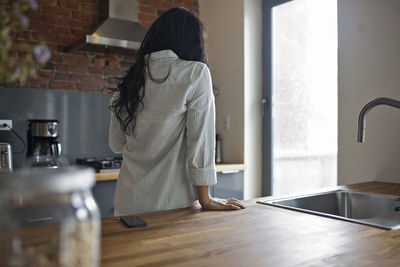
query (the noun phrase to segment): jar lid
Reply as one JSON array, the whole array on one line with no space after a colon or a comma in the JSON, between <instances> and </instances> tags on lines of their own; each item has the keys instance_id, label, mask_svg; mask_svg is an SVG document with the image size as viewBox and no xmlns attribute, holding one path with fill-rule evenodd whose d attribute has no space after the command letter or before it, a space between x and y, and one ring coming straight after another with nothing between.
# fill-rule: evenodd
<instances>
[{"instance_id":1,"label":"jar lid","mask_svg":"<svg viewBox=\"0 0 400 267\"><path fill-rule=\"evenodd\" d=\"M92 168L72 166L64 167L56 169L24 169L16 171L12 173L2 174L0 176L0 194L13 191L31 193L44 193L48 192L59 193L64 193L82 189L89 189L95 184L95 173Z\"/></svg>"}]
</instances>

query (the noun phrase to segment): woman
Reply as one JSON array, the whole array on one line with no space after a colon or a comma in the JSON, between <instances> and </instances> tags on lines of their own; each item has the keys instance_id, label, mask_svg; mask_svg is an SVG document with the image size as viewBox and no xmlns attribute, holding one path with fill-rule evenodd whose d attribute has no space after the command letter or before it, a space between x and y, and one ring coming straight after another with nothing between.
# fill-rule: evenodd
<instances>
[{"instance_id":1,"label":"woman","mask_svg":"<svg viewBox=\"0 0 400 267\"><path fill-rule=\"evenodd\" d=\"M244 204L233 198L226 200L213 199L209 195L209 186L217 183L214 159L215 147L215 111L210 72L206 64L206 55L204 47L203 27L199 19L192 12L185 8L171 8L155 21L146 34L139 50L136 63L130 68L110 102L111 115L109 139L109 146L116 153L122 153L123 159L115 194L115 214L119 216L144 212L181 208L192 206L196 194L203 210L229 210L246 208Z\"/></svg>"}]
</instances>

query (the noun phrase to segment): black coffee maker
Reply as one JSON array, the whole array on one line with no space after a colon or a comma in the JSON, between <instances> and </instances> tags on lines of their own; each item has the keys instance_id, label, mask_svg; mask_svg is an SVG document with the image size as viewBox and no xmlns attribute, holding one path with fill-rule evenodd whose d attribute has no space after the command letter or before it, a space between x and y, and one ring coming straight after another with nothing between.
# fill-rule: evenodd
<instances>
[{"instance_id":1,"label":"black coffee maker","mask_svg":"<svg viewBox=\"0 0 400 267\"><path fill-rule=\"evenodd\" d=\"M29 120L28 131L28 149L27 153L28 159L29 164L34 168L57 168L61 167L61 163L56 159L61 155L62 149L61 143L56 140L59 136L59 120Z\"/></svg>"}]
</instances>

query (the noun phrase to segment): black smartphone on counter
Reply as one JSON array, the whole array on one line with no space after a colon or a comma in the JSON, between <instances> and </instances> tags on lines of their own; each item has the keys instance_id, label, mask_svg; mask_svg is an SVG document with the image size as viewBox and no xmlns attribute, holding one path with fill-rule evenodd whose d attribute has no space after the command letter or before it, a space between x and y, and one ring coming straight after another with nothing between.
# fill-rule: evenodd
<instances>
[{"instance_id":1,"label":"black smartphone on counter","mask_svg":"<svg viewBox=\"0 0 400 267\"><path fill-rule=\"evenodd\" d=\"M124 217L120 217L120 221L124 224L129 228L144 227L145 227L148 225L146 221L145 221L141 218L138 216L122 216Z\"/></svg>"}]
</instances>

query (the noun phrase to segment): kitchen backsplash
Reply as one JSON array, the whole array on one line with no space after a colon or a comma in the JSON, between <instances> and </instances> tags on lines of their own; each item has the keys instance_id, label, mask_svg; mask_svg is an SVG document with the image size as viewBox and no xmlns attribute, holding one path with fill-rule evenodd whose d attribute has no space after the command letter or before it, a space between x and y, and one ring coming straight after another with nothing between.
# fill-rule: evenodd
<instances>
[{"instance_id":1,"label":"kitchen backsplash","mask_svg":"<svg viewBox=\"0 0 400 267\"><path fill-rule=\"evenodd\" d=\"M16 35L15 39L21 42L37 43L44 40L52 52L52 57L46 66L41 69L37 78L28 80L25 84L6 85L12 87L62 89L61 90L107 93L107 88L117 86L114 77L121 77L125 75L127 70L137 59L134 51L131 56L90 54L75 54L67 52L68 47L75 44L83 39L85 35L91 33L101 22L99 9L103 5L107 5L107 1L99 0L84 1L76 0L48 0L39 2L38 10L28 12L29 26L27 30ZM184 6L198 10L198 0L138 0L138 22L148 28L159 15L169 8L176 6ZM14 51L15 58L22 55L25 51Z\"/></svg>"},{"instance_id":2,"label":"kitchen backsplash","mask_svg":"<svg viewBox=\"0 0 400 267\"><path fill-rule=\"evenodd\" d=\"M94 157L117 156L108 148L109 102L111 94L103 94L76 92L59 90L26 89L22 88L0 88L0 119L11 119L13 128L26 142L28 125L27 120L32 119L57 119L60 123L60 136L58 139L61 143L63 147L63 155L67 156L71 163L75 163L75 159L81 157ZM0 131L0 142L6 142L11 143L14 151L18 151L22 149L22 143L9 131ZM22 167L25 161L26 155L26 151L22 154L14 154L13 159L13 164L15 168Z\"/></svg>"}]
</instances>

